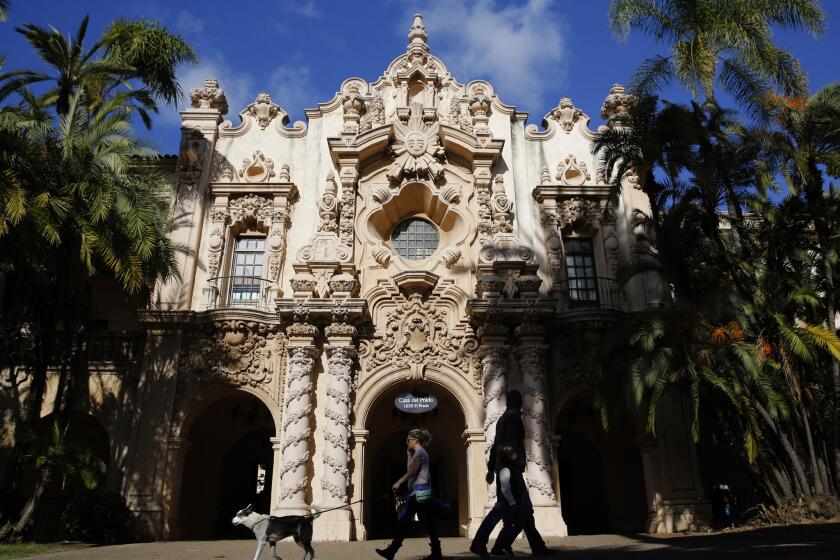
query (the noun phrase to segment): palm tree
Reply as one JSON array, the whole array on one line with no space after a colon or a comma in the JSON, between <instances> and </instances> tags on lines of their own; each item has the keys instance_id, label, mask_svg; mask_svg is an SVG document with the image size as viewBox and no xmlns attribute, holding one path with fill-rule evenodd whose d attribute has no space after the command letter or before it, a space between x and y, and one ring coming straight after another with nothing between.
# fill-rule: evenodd
<instances>
[{"instance_id":1,"label":"palm tree","mask_svg":"<svg viewBox=\"0 0 840 560\"><path fill-rule=\"evenodd\" d=\"M803 198L810 221L808 225L815 232L816 242L813 248L820 257L816 265L819 271L819 289L825 295L822 299L825 324L829 331L836 332L837 291L834 276L838 250L835 239L835 233L840 223L832 187L826 184L826 176L840 178L840 83L834 83L826 86L809 98L795 98L776 96L772 98L776 124L775 128L755 135L762 140L767 151L768 158L783 175L792 194ZM835 405L834 424L840 426L840 362L834 359L831 363L831 375ZM833 444L835 484L840 489L840 430L834 430Z\"/></svg>"},{"instance_id":2,"label":"palm tree","mask_svg":"<svg viewBox=\"0 0 840 560\"><path fill-rule=\"evenodd\" d=\"M801 94L805 89L805 82L799 63L792 54L776 45L772 36L772 26L806 30L816 35L823 31L826 16L817 0L623 0L612 0L609 17L613 32L620 41L627 41L632 31L638 30L667 45L670 54L646 59L631 79L633 88L641 94L652 94L674 78L695 97L702 93L708 101L715 101L715 82L740 103L756 112L760 111L762 100L771 87L777 87L787 95Z\"/></svg>"},{"instance_id":3,"label":"palm tree","mask_svg":"<svg viewBox=\"0 0 840 560\"><path fill-rule=\"evenodd\" d=\"M158 197L166 179L152 166L136 165L137 157L155 157L152 148L132 134L132 116L137 113L147 125L157 97L171 103L180 95L174 72L177 63L195 59L192 50L178 38L152 23L121 20L112 24L102 39L87 51L84 47L87 17L74 38L67 40L57 31L28 25L18 29L53 70L49 72L16 71L0 77L1 100L14 93L18 103L0 107L0 187L0 321L3 333L13 335L2 342L15 348L16 354L0 352L7 362L27 366L32 376L26 405L16 413L16 447L9 480L19 480L22 461L39 415L47 381L48 368L58 366L56 409L60 421L72 407L73 387L85 366L82 353L89 280L94 275L111 277L127 295L146 300L156 282L176 273L165 202ZM48 81L52 87L38 96L26 86ZM29 505L36 510L38 498Z\"/></svg>"},{"instance_id":4,"label":"palm tree","mask_svg":"<svg viewBox=\"0 0 840 560\"><path fill-rule=\"evenodd\" d=\"M0 76L0 100L33 84L45 82L53 84L47 97L60 117L68 114L71 97L80 90L84 91L84 100L93 106L119 92L126 103L136 111L148 128L151 124L149 113L157 113L157 98L173 105L181 95L180 87L175 77L175 68L181 63L194 63L198 60L191 47L180 38L153 22L121 19L113 22L99 41L86 50L85 43L89 19L86 15L72 39L63 35L56 29L27 24L16 29L29 43L51 70L46 72L24 70L14 71ZM132 87L132 83L139 83L140 87Z\"/></svg>"},{"instance_id":5,"label":"palm tree","mask_svg":"<svg viewBox=\"0 0 840 560\"><path fill-rule=\"evenodd\" d=\"M9 0L0 0L0 21L6 21L10 4Z\"/></svg>"},{"instance_id":6,"label":"palm tree","mask_svg":"<svg viewBox=\"0 0 840 560\"><path fill-rule=\"evenodd\" d=\"M70 478L78 478L85 489L93 489L98 485L106 471L106 464L88 449L72 441L69 432L69 424L63 426L56 420L52 424L49 436L35 447L29 458L35 468L40 474L37 480L32 494L27 501L19 519L15 524L2 528L1 540L5 540L8 533L20 537L29 525L46 490L56 477L60 477L62 489Z\"/></svg>"}]
</instances>

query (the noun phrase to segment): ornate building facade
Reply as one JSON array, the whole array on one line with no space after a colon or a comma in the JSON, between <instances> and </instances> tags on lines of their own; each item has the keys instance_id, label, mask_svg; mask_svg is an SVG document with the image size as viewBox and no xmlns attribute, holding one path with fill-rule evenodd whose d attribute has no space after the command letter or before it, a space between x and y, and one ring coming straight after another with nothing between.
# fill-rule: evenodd
<instances>
[{"instance_id":1,"label":"ornate building facade","mask_svg":"<svg viewBox=\"0 0 840 560\"><path fill-rule=\"evenodd\" d=\"M177 160L171 160L173 241L179 249L180 278L162 285L136 323L143 342L131 359L91 376L89 409L109 434L109 484L121 491L154 538L196 538L224 534L233 511L255 499L277 516L353 504L321 515L315 523L316 539L343 540L372 538L386 534L389 506L380 497L406 466L402 438L409 427L422 424L432 430L433 485L455 510L443 523L450 533L472 535L495 497L495 488L484 481L485 463L507 388L524 392L528 487L543 535L603 531L676 531L701 525L706 511L695 448L688 435L684 404L675 397L656 439L644 434L641 420L628 415L623 427L605 434L588 399L601 366L603 339L627 312L661 304L657 283L637 278L623 287L615 281L619 262L633 254L632 214L649 204L635 182L628 180L614 204L592 151L590 119L565 96L543 119L542 126L526 125L527 115L502 102L486 80L460 84L430 51L424 21L416 15L408 35L408 45L375 82L348 78L333 99L305 112L309 122L291 125L284 109L263 92L231 122L222 85L212 78L190 92L191 108L182 112L182 139ZM416 415L398 412L393 400L403 392L428 393L439 401L435 411ZM634 102L618 84L610 90L600 110L608 128Z\"/></svg>"}]
</instances>

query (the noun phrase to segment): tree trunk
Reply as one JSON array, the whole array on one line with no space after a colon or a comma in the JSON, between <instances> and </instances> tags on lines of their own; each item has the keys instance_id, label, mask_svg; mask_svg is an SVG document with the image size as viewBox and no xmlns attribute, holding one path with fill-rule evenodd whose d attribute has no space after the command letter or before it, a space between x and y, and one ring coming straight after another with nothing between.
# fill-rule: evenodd
<instances>
[{"instance_id":1,"label":"tree trunk","mask_svg":"<svg viewBox=\"0 0 840 560\"><path fill-rule=\"evenodd\" d=\"M825 490L817 461L811 429L807 411L803 405L800 405L800 412L802 416L804 432L805 432L807 448L812 472L812 478L814 485L814 489L817 495L825 495Z\"/></svg>"},{"instance_id":2,"label":"tree trunk","mask_svg":"<svg viewBox=\"0 0 840 560\"><path fill-rule=\"evenodd\" d=\"M41 476L37 482L32 495L23 509L19 520L14 526L12 532L11 539L16 542L20 541L33 518L44 494L52 478L52 470L48 465L41 470Z\"/></svg>"},{"instance_id":3,"label":"tree trunk","mask_svg":"<svg viewBox=\"0 0 840 560\"><path fill-rule=\"evenodd\" d=\"M801 495L808 497L811 496L810 486L801 461L786 435L779 430L769 413L760 402L754 401L757 410L779 440L784 450L788 457L791 467L794 471L800 490Z\"/></svg>"}]
</instances>

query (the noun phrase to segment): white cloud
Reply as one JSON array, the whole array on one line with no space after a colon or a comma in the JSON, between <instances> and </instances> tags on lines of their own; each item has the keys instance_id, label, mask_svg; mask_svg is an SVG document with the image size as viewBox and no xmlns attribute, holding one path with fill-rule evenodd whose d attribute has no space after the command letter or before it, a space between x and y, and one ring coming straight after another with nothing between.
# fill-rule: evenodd
<instances>
[{"instance_id":1,"label":"white cloud","mask_svg":"<svg viewBox=\"0 0 840 560\"><path fill-rule=\"evenodd\" d=\"M315 0L282 0L279 2L281 9L285 9L294 14L296 14L306 18L319 18L323 15L318 8Z\"/></svg>"},{"instance_id":2,"label":"white cloud","mask_svg":"<svg viewBox=\"0 0 840 560\"><path fill-rule=\"evenodd\" d=\"M461 82L480 77L487 77L503 101L534 112L547 108L554 100L545 100L545 91L550 84L555 86L564 79L566 50L563 24L552 10L551 0L528 0L522 5L498 6L494 0L478 0L472 3L455 0L428 1L420 5L432 53L438 55Z\"/></svg>"},{"instance_id":3,"label":"white cloud","mask_svg":"<svg viewBox=\"0 0 840 560\"><path fill-rule=\"evenodd\" d=\"M198 35L204 32L206 25L206 21L198 17L194 14L185 10L180 10L177 14L174 26L176 31L185 35Z\"/></svg>"},{"instance_id":4,"label":"white cloud","mask_svg":"<svg viewBox=\"0 0 840 560\"><path fill-rule=\"evenodd\" d=\"M290 114L292 121L304 120L303 109L315 107L318 101L325 101L317 89L312 79L311 69L307 66L288 64L282 64L275 67L269 79L269 92L273 101L279 105Z\"/></svg>"},{"instance_id":5,"label":"white cloud","mask_svg":"<svg viewBox=\"0 0 840 560\"><path fill-rule=\"evenodd\" d=\"M214 78L218 80L221 88L225 93L229 107L229 114L224 118L232 120L235 124L239 121L236 115L256 97L255 83L252 75L248 72L238 70L231 66L220 53L202 53L200 57L200 65L180 67L177 77L185 98L177 109L182 110L189 105L189 92L192 88L201 87L207 78ZM162 109L160 116L161 120L172 122L180 122L180 117L177 112L170 109Z\"/></svg>"}]
</instances>

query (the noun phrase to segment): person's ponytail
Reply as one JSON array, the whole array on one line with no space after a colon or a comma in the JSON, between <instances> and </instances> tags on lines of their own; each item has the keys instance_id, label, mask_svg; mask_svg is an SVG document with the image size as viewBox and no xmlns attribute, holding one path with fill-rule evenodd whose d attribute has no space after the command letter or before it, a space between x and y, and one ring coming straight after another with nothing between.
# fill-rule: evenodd
<instances>
[{"instance_id":1,"label":"person's ponytail","mask_svg":"<svg viewBox=\"0 0 840 560\"><path fill-rule=\"evenodd\" d=\"M409 436L416 439L421 445L421 446L425 447L431 442L432 438L432 434L428 430L421 428L416 428L409 431Z\"/></svg>"}]
</instances>

